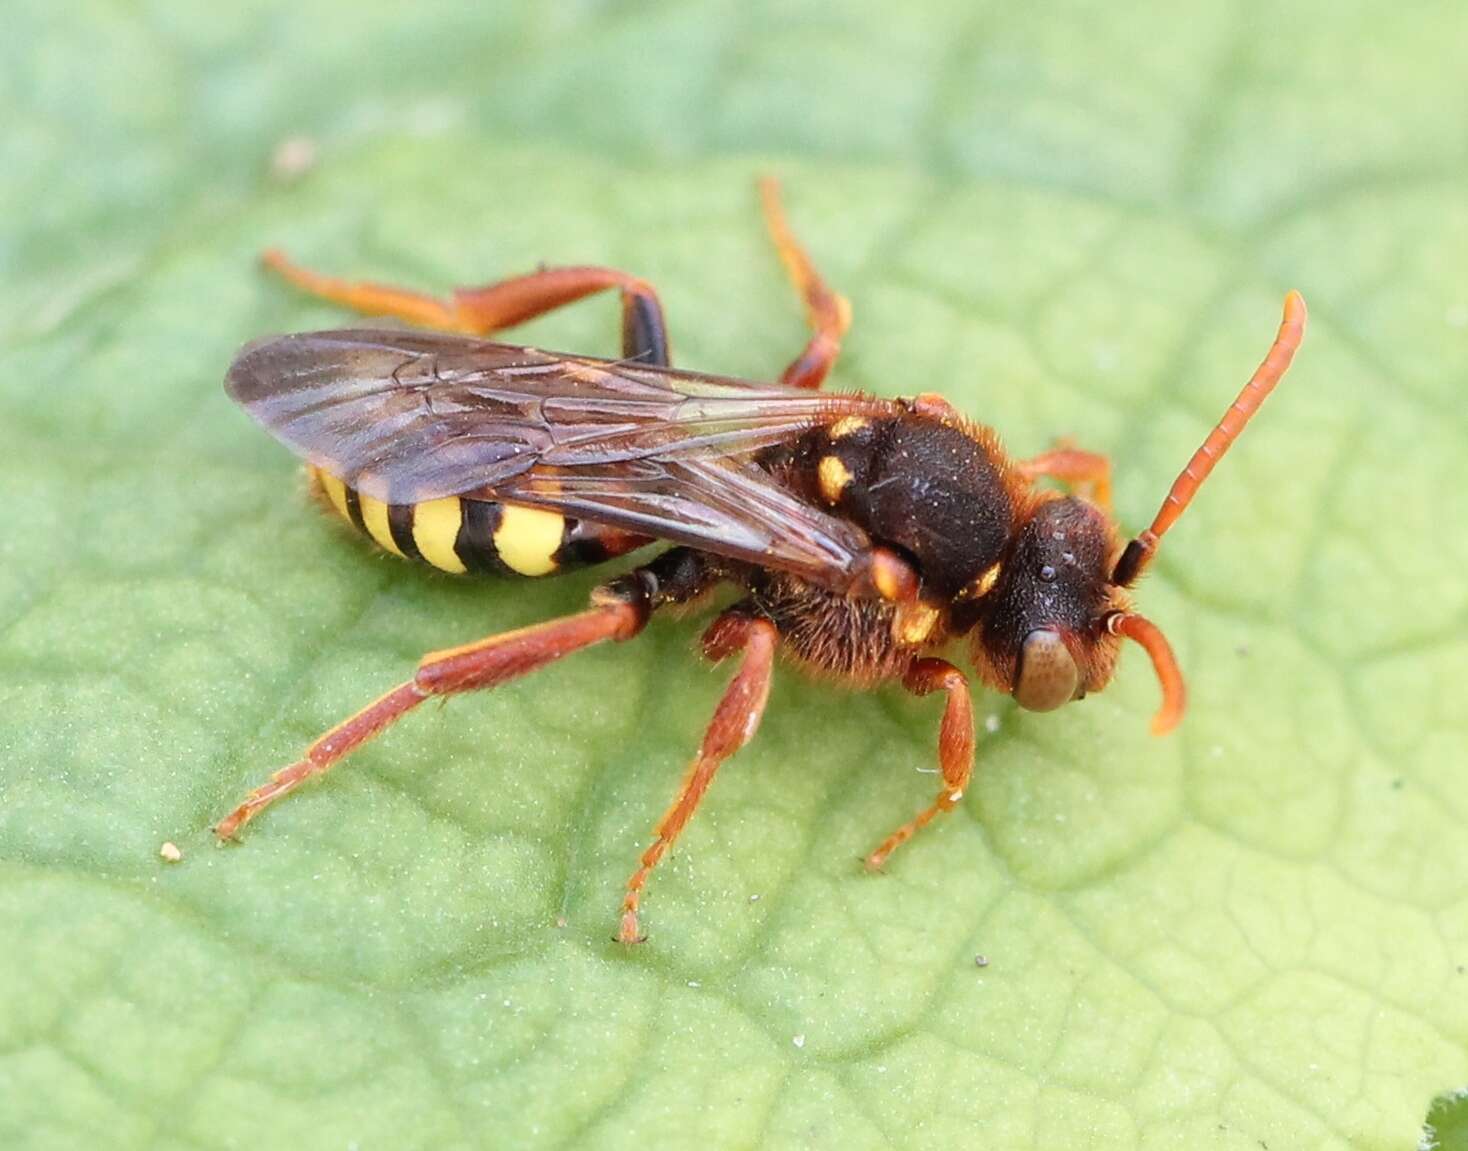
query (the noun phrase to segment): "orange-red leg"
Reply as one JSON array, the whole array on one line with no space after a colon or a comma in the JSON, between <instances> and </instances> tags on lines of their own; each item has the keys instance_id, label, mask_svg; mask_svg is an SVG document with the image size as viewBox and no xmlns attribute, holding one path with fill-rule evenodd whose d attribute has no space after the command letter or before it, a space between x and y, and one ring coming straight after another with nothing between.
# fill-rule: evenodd
<instances>
[{"instance_id":1,"label":"orange-red leg","mask_svg":"<svg viewBox=\"0 0 1468 1151\"><path fill-rule=\"evenodd\" d=\"M774 178L766 177L760 181L759 188L769 232L790 278L801 295L812 336L803 350L784 370L780 381L791 386L813 389L819 388L839 355L842 338L850 326L851 312L849 302L827 286L787 222L779 197L779 184Z\"/></svg>"},{"instance_id":2,"label":"orange-red leg","mask_svg":"<svg viewBox=\"0 0 1468 1151\"><path fill-rule=\"evenodd\" d=\"M948 400L939 394L925 391L909 399L900 400L909 410L921 416L951 425L958 425L964 419Z\"/></svg>"},{"instance_id":3,"label":"orange-red leg","mask_svg":"<svg viewBox=\"0 0 1468 1151\"><path fill-rule=\"evenodd\" d=\"M677 838L695 810L721 763L745 745L755 734L767 700L778 633L771 622L730 611L719 617L704 634L704 654L716 662L742 650L743 663L727 688L706 731L699 753L684 777L679 793L655 827L655 839L641 855L639 866L627 882L618 936L620 943L640 943L639 911L641 894L650 873Z\"/></svg>"},{"instance_id":4,"label":"orange-red leg","mask_svg":"<svg viewBox=\"0 0 1468 1151\"><path fill-rule=\"evenodd\" d=\"M652 285L625 272L600 266L574 266L549 268L479 287L455 289L448 299L382 284L327 276L292 263L281 251L271 249L262 256L265 265L305 292L369 315L389 316L423 326L475 335L489 335L606 289L619 288L622 295L623 355L649 364L665 365L669 362L668 339L661 305Z\"/></svg>"},{"instance_id":5,"label":"orange-red leg","mask_svg":"<svg viewBox=\"0 0 1468 1151\"><path fill-rule=\"evenodd\" d=\"M943 786L935 802L886 838L866 859L867 866L873 870L881 868L892 853L941 813L953 809L961 799L971 777L975 747L972 707L967 681L956 667L942 659L922 659L915 662L904 677L904 688L916 695L924 695L940 690L946 691L947 701L940 727L938 754Z\"/></svg>"},{"instance_id":6,"label":"orange-red leg","mask_svg":"<svg viewBox=\"0 0 1468 1151\"><path fill-rule=\"evenodd\" d=\"M626 640L639 632L647 619L647 604L606 602L581 613L497 635L466 646L430 653L422 658L413 679L396 687L312 743L300 760L275 773L268 782L253 791L213 828L220 840L228 840L265 807L331 766L430 697L493 687L528 673L577 650L605 640Z\"/></svg>"},{"instance_id":7,"label":"orange-red leg","mask_svg":"<svg viewBox=\"0 0 1468 1151\"><path fill-rule=\"evenodd\" d=\"M1112 515L1111 467L1109 458L1103 454L1062 446L1018 463L1019 471L1032 478L1049 477L1078 488L1081 494L1090 499L1108 515Z\"/></svg>"}]
</instances>

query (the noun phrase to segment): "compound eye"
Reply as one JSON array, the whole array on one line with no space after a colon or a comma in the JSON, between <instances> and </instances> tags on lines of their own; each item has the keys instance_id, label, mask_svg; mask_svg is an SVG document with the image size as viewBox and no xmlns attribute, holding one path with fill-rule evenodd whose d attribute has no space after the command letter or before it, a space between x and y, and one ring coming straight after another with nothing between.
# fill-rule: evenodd
<instances>
[{"instance_id":1,"label":"compound eye","mask_svg":"<svg viewBox=\"0 0 1468 1151\"><path fill-rule=\"evenodd\" d=\"M1075 661L1058 632L1050 629L1035 629L1028 634L1022 644L1013 696L1022 708L1034 711L1047 711L1056 709L1075 697L1079 681L1079 672Z\"/></svg>"}]
</instances>

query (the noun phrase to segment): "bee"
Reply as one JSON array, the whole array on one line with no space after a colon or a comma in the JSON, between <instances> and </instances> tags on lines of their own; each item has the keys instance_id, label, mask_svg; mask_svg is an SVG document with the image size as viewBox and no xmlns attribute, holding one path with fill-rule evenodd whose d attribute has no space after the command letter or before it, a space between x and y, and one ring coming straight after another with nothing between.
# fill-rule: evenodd
<instances>
[{"instance_id":1,"label":"bee","mask_svg":"<svg viewBox=\"0 0 1468 1151\"><path fill-rule=\"evenodd\" d=\"M706 658L739 661L683 780L625 887L616 939L640 943L643 892L649 876L689 821L721 765L757 733L778 653L801 667L864 689L895 682L914 695L943 694L937 797L865 857L873 869L965 794L974 764L975 734L968 678L949 657L964 649L977 679L1031 711L1051 711L1107 686L1125 640L1140 646L1153 664L1163 697L1151 730L1167 733L1184 715L1185 683L1163 631L1134 609L1130 592L1208 475L1288 368L1305 330L1305 303L1290 291L1277 335L1263 362L1175 481L1150 526L1126 543L1112 515L1108 457L1066 444L1024 460L1009 456L994 433L929 392L904 400L819 390L837 358L852 315L847 301L827 286L787 223L774 181L759 184L768 231L804 306L811 337L774 383L673 369L661 301L646 280L605 266L556 266L439 298L398 288L325 276L268 251L265 264L308 294L417 326L288 334L247 344L229 368L225 390L253 418L302 458L328 508L388 552L454 573L541 576L606 561L655 544L672 545L592 591L587 610L423 656L411 677L318 738L302 756L246 796L213 830L226 841L268 806L327 769L427 700L499 686L596 643L631 641L661 610L700 603L721 586L736 593L701 637ZM488 335L608 289L621 293L622 358L607 360L488 341Z\"/></svg>"}]
</instances>

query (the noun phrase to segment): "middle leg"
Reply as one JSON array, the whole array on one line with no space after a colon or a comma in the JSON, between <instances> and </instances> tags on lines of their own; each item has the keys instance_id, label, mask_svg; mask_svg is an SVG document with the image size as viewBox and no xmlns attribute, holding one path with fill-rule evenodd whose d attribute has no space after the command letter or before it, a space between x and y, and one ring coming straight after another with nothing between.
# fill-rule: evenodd
<instances>
[{"instance_id":1,"label":"middle leg","mask_svg":"<svg viewBox=\"0 0 1468 1151\"><path fill-rule=\"evenodd\" d=\"M676 798L656 825L654 842L644 851L637 868L627 883L617 941L627 944L642 942L639 920L641 892L651 872L688 822L722 762L743 747L755 735L767 700L778 634L772 622L731 609L716 619L703 636L704 655L716 662L742 650L744 659L720 701L705 734L700 750L685 776Z\"/></svg>"}]
</instances>

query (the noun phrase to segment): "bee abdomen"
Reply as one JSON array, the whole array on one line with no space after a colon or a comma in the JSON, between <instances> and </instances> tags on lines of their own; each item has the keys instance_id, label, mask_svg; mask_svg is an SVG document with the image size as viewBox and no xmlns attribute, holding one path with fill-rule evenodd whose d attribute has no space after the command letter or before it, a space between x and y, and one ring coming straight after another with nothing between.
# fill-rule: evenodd
<instances>
[{"instance_id":1,"label":"bee abdomen","mask_svg":"<svg viewBox=\"0 0 1468 1151\"><path fill-rule=\"evenodd\" d=\"M420 560L449 573L546 575L570 568L599 563L649 543L648 538L569 517L553 510L480 499L446 497L413 504L387 504L362 494L331 473L310 466L309 477L333 511L383 549L404 558Z\"/></svg>"}]
</instances>

